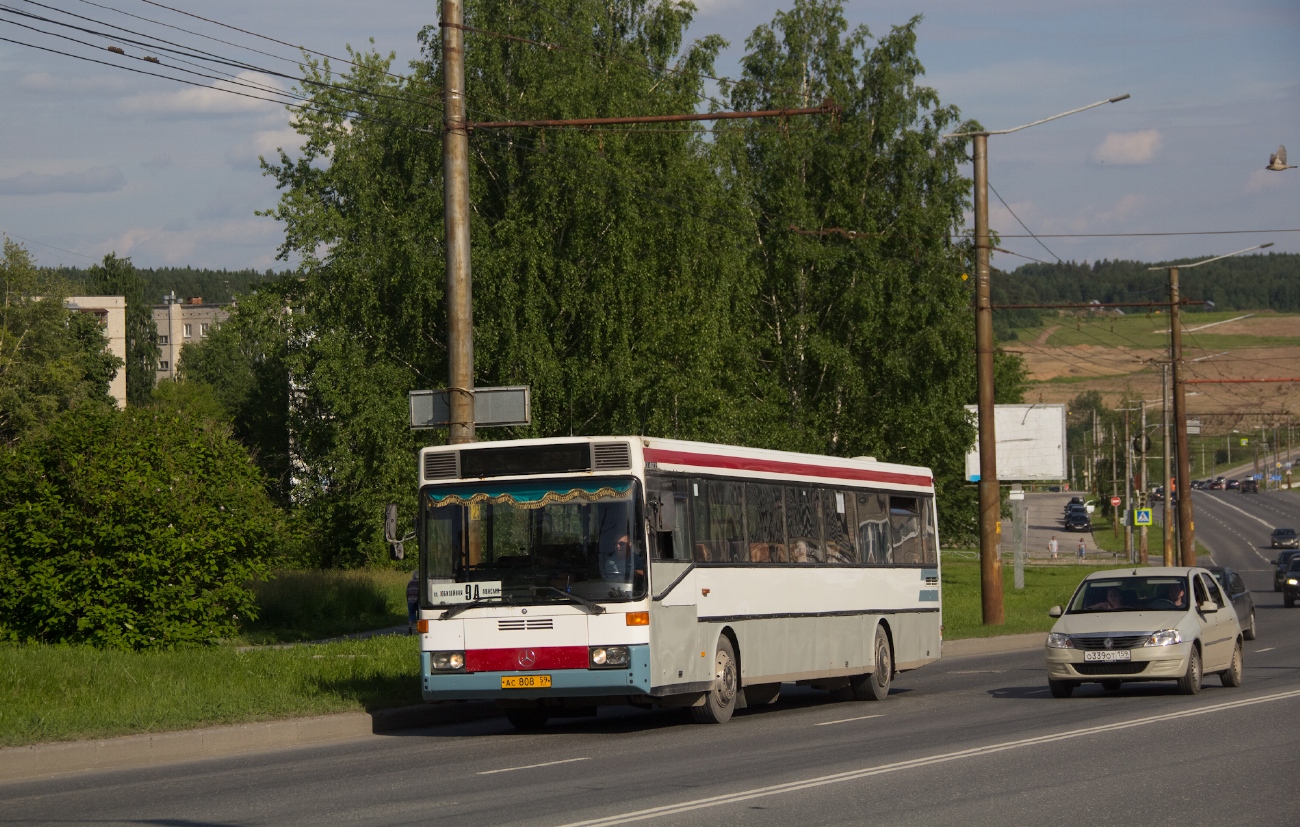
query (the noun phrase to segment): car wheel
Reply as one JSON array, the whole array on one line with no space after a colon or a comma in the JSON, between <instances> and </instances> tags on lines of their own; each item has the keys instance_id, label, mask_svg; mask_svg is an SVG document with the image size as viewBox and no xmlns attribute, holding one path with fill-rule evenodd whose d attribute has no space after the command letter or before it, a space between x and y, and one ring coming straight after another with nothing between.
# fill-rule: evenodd
<instances>
[{"instance_id":1,"label":"car wheel","mask_svg":"<svg viewBox=\"0 0 1300 827\"><path fill-rule=\"evenodd\" d=\"M1197 695L1201 688L1203 676L1201 658L1199 649L1192 647L1187 670L1183 677L1178 679L1178 690L1180 694L1189 695Z\"/></svg>"},{"instance_id":2,"label":"car wheel","mask_svg":"<svg viewBox=\"0 0 1300 827\"><path fill-rule=\"evenodd\" d=\"M853 699L859 701L881 701L886 699L889 693L893 675L893 659L888 637L883 628L878 626L875 633L874 647L875 672L867 674L850 677L850 691Z\"/></svg>"},{"instance_id":3,"label":"car wheel","mask_svg":"<svg viewBox=\"0 0 1300 827\"><path fill-rule=\"evenodd\" d=\"M1243 660L1242 645L1239 640L1235 645L1235 647L1230 667L1219 674L1223 686L1228 687L1238 687L1242 685L1243 675Z\"/></svg>"},{"instance_id":4,"label":"car wheel","mask_svg":"<svg viewBox=\"0 0 1300 827\"><path fill-rule=\"evenodd\" d=\"M735 707L738 687L738 677L734 652L731 642L725 635L719 639L715 656L715 676L712 689L707 693L703 704L690 708L692 718L696 723L719 724L727 722L731 717Z\"/></svg>"},{"instance_id":5,"label":"car wheel","mask_svg":"<svg viewBox=\"0 0 1300 827\"><path fill-rule=\"evenodd\" d=\"M1116 691L1120 689L1122 684L1121 680L1111 679L1101 681L1102 689L1109 691Z\"/></svg>"},{"instance_id":6,"label":"car wheel","mask_svg":"<svg viewBox=\"0 0 1300 827\"><path fill-rule=\"evenodd\" d=\"M1285 594L1284 597L1284 603L1287 608L1293 608L1295 604L1295 598L1289 594Z\"/></svg>"},{"instance_id":7,"label":"car wheel","mask_svg":"<svg viewBox=\"0 0 1300 827\"><path fill-rule=\"evenodd\" d=\"M1256 640L1256 618L1254 609L1252 608L1249 617L1247 628L1243 630L1243 638L1246 640Z\"/></svg>"},{"instance_id":8,"label":"car wheel","mask_svg":"<svg viewBox=\"0 0 1300 827\"><path fill-rule=\"evenodd\" d=\"M1049 688L1053 697L1058 698L1070 698L1076 685L1070 681L1061 681L1048 679Z\"/></svg>"}]
</instances>

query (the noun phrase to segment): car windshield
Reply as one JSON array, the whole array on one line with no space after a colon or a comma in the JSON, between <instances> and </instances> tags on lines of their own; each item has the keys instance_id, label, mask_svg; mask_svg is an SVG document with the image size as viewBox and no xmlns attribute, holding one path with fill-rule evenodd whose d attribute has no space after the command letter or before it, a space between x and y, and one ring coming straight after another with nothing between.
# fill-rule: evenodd
<instances>
[{"instance_id":1,"label":"car windshield","mask_svg":"<svg viewBox=\"0 0 1300 827\"><path fill-rule=\"evenodd\" d=\"M1300 571L1300 554L1296 555L1292 555L1289 560L1287 571L1290 572Z\"/></svg>"},{"instance_id":2,"label":"car windshield","mask_svg":"<svg viewBox=\"0 0 1300 827\"><path fill-rule=\"evenodd\" d=\"M513 603L562 602L572 597L595 601L625 600L643 597L647 588L643 550L636 534L635 482L630 479L598 479L442 486L426 488L423 493L424 527L422 550L429 584L501 583L501 599ZM423 598L430 601L430 591L424 591Z\"/></svg>"},{"instance_id":3,"label":"car windshield","mask_svg":"<svg viewBox=\"0 0 1300 827\"><path fill-rule=\"evenodd\" d=\"M1287 537L1295 535L1295 529L1278 529L1273 532L1274 536L1279 537Z\"/></svg>"},{"instance_id":4,"label":"car windshield","mask_svg":"<svg viewBox=\"0 0 1300 827\"><path fill-rule=\"evenodd\" d=\"M1076 592L1068 609L1069 614L1155 610L1160 611L1184 610L1188 608L1186 579L1177 575L1149 576L1110 577L1085 580Z\"/></svg>"}]
</instances>

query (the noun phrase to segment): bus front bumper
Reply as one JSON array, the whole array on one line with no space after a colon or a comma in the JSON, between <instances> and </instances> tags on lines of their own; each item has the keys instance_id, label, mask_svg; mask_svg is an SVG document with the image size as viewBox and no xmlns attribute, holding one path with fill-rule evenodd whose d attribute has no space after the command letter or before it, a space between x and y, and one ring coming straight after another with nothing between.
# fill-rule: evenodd
<instances>
[{"instance_id":1,"label":"bus front bumper","mask_svg":"<svg viewBox=\"0 0 1300 827\"><path fill-rule=\"evenodd\" d=\"M517 699L524 700L550 698L648 694L650 690L649 645L632 645L630 649L630 666L625 669L563 669L524 671L495 671L471 673L432 673L429 652L421 652L422 693L424 701L483 699ZM546 675L551 679L550 688L503 689L503 678Z\"/></svg>"}]
</instances>

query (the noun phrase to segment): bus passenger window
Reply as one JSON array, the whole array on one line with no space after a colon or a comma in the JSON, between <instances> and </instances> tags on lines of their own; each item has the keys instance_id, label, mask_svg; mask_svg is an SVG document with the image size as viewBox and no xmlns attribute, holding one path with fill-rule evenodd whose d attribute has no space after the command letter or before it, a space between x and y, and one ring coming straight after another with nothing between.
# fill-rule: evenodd
<instances>
[{"instance_id":1,"label":"bus passenger window","mask_svg":"<svg viewBox=\"0 0 1300 827\"><path fill-rule=\"evenodd\" d=\"M921 520L917 497L890 497L890 520L893 545L893 563L901 565L917 565L922 563Z\"/></svg>"},{"instance_id":2,"label":"bus passenger window","mask_svg":"<svg viewBox=\"0 0 1300 827\"><path fill-rule=\"evenodd\" d=\"M759 563L776 563L787 562L784 511L782 503L782 489L779 485L746 484L745 496L748 532L747 542L750 562Z\"/></svg>"},{"instance_id":3,"label":"bus passenger window","mask_svg":"<svg viewBox=\"0 0 1300 827\"><path fill-rule=\"evenodd\" d=\"M825 532L826 562L838 564L851 564L857 562L854 546L852 526L854 525L855 498L851 492L822 490L821 494L822 500L822 522Z\"/></svg>"},{"instance_id":4,"label":"bus passenger window","mask_svg":"<svg viewBox=\"0 0 1300 827\"><path fill-rule=\"evenodd\" d=\"M826 561L822 541L818 506L819 492L815 489L796 486L785 486L786 519L790 561L796 563L815 563Z\"/></svg>"},{"instance_id":5,"label":"bus passenger window","mask_svg":"<svg viewBox=\"0 0 1300 827\"><path fill-rule=\"evenodd\" d=\"M889 516L887 497L882 494L859 492L856 497L857 503L857 544L860 562L869 565L883 566L892 563L891 550Z\"/></svg>"},{"instance_id":6,"label":"bus passenger window","mask_svg":"<svg viewBox=\"0 0 1300 827\"><path fill-rule=\"evenodd\" d=\"M937 530L934 517L934 501L928 498L920 500L923 520L923 562L928 565L938 564L938 551Z\"/></svg>"},{"instance_id":7,"label":"bus passenger window","mask_svg":"<svg viewBox=\"0 0 1300 827\"><path fill-rule=\"evenodd\" d=\"M708 510L708 534L715 561L732 562L741 562L743 557L741 550L743 543L743 483L712 480L707 487Z\"/></svg>"}]
</instances>

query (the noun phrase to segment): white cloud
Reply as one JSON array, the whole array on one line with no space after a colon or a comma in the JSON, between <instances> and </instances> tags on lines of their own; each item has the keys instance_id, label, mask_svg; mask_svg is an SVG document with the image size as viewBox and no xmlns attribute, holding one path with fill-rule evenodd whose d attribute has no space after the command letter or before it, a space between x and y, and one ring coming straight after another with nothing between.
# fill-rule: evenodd
<instances>
[{"instance_id":1,"label":"white cloud","mask_svg":"<svg viewBox=\"0 0 1300 827\"><path fill-rule=\"evenodd\" d=\"M278 162L278 149L282 148L291 155L299 150L305 138L294 129L287 128L258 131L252 137L226 152L226 160L232 167L246 169L260 169L258 157L264 157L273 162Z\"/></svg>"},{"instance_id":2,"label":"white cloud","mask_svg":"<svg viewBox=\"0 0 1300 827\"><path fill-rule=\"evenodd\" d=\"M1245 194L1255 194L1273 190L1287 183L1287 179L1296 174L1289 170L1282 172L1267 170L1262 168L1253 171L1248 178L1245 187Z\"/></svg>"},{"instance_id":3,"label":"white cloud","mask_svg":"<svg viewBox=\"0 0 1300 827\"><path fill-rule=\"evenodd\" d=\"M281 240L280 229L275 221L265 218L248 217L237 219L193 225L184 222L174 223L161 227L134 227L119 234L100 245L103 249L111 249L124 256L135 256L142 261L156 262L162 265L179 265L218 260L218 251L234 248L258 248L265 251L257 260L243 266L266 267L272 265L275 245Z\"/></svg>"},{"instance_id":4,"label":"white cloud","mask_svg":"<svg viewBox=\"0 0 1300 827\"><path fill-rule=\"evenodd\" d=\"M1162 145L1162 137L1158 129L1148 129L1134 132L1120 133L1109 133L1103 141L1093 152L1091 158L1095 163L1125 165L1145 164L1151 162Z\"/></svg>"},{"instance_id":5,"label":"white cloud","mask_svg":"<svg viewBox=\"0 0 1300 827\"><path fill-rule=\"evenodd\" d=\"M101 193L118 191L126 185L126 178L117 166L100 166L77 172L57 174L25 172L16 176L0 179L0 195L44 195L58 193Z\"/></svg>"},{"instance_id":6,"label":"white cloud","mask_svg":"<svg viewBox=\"0 0 1300 827\"><path fill-rule=\"evenodd\" d=\"M121 100L119 111L129 114L222 116L274 112L274 104L243 95L261 98L275 97L274 92L225 81L218 81L209 86L187 88L176 91L132 95ZM283 86L269 76L253 72L241 72L236 77L241 83L282 90Z\"/></svg>"}]
</instances>

